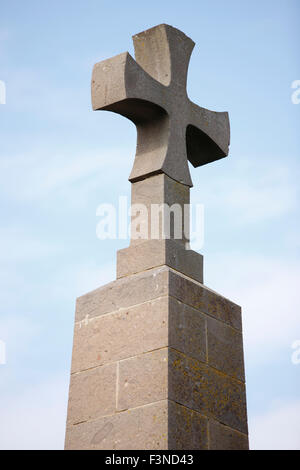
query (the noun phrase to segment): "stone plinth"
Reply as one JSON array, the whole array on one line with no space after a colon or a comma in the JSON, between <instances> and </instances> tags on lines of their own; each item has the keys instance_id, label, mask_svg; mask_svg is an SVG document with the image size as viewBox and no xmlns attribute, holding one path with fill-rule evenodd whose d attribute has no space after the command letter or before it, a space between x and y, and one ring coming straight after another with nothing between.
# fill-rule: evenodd
<instances>
[{"instance_id":1,"label":"stone plinth","mask_svg":"<svg viewBox=\"0 0 300 470\"><path fill-rule=\"evenodd\" d=\"M248 449L246 403L240 307L209 289L199 282L164 265L146 271L122 277L111 283L77 299L72 365L66 439L66 449Z\"/></svg>"}]
</instances>

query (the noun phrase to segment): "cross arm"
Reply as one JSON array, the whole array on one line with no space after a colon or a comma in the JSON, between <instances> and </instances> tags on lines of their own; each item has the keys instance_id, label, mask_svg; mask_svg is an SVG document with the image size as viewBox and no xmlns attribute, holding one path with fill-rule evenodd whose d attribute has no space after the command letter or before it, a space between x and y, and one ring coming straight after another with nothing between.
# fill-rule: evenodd
<instances>
[{"instance_id":1,"label":"cross arm","mask_svg":"<svg viewBox=\"0 0 300 470\"><path fill-rule=\"evenodd\" d=\"M187 154L189 161L196 167L206 164L227 156L229 151L230 137L230 130L229 117L227 112L215 112L198 106L191 102L190 103L190 110L186 134Z\"/></svg>"},{"instance_id":2,"label":"cross arm","mask_svg":"<svg viewBox=\"0 0 300 470\"><path fill-rule=\"evenodd\" d=\"M162 85L155 80L144 71L136 62L128 52L125 52L107 60L95 64L92 76L92 85L91 89L93 110L106 110L118 113L126 117L131 120L136 124L153 119L156 115L161 104L165 101L162 90Z\"/></svg>"},{"instance_id":3,"label":"cross arm","mask_svg":"<svg viewBox=\"0 0 300 470\"><path fill-rule=\"evenodd\" d=\"M126 52L107 60L97 63L94 67L92 77L92 105L94 110L103 110L112 111L122 115L134 122L137 128L137 144L135 161L130 176L130 181L135 181L142 178L146 175L154 174L162 170L168 148L169 132L169 118L167 110L168 102L168 95L167 88L152 77Z\"/></svg>"},{"instance_id":4,"label":"cross arm","mask_svg":"<svg viewBox=\"0 0 300 470\"><path fill-rule=\"evenodd\" d=\"M172 87L175 86L185 90L190 57L195 44L192 40L179 30L167 24L160 24L160 25L142 32L133 36L133 40L136 60L139 65L150 75L163 85Z\"/></svg>"}]
</instances>

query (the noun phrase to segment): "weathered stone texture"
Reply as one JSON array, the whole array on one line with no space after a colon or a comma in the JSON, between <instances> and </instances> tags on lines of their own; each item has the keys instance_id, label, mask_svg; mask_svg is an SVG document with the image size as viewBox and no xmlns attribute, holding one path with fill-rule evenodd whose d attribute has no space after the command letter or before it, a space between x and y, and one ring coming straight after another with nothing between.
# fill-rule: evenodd
<instances>
[{"instance_id":1,"label":"weathered stone texture","mask_svg":"<svg viewBox=\"0 0 300 470\"><path fill-rule=\"evenodd\" d=\"M121 278L133 274L164 265L168 266L201 283L203 282L203 256L198 253L188 249L178 243L177 240L168 239L164 240L149 240L142 243L117 251L117 278Z\"/></svg>"},{"instance_id":2,"label":"weathered stone texture","mask_svg":"<svg viewBox=\"0 0 300 470\"><path fill-rule=\"evenodd\" d=\"M65 448L68 450L117 450L119 449L134 450L168 449L168 402L166 400L155 403L98 419L73 426L67 428Z\"/></svg>"},{"instance_id":3,"label":"weathered stone texture","mask_svg":"<svg viewBox=\"0 0 300 470\"><path fill-rule=\"evenodd\" d=\"M158 437L143 444L141 449L155 440L159 448L218 448L222 439L226 446L241 448L247 445L247 424L242 341L240 326L240 308L197 282L165 266L145 273L118 280L79 299L77 316L80 320L75 323L72 369L68 418L68 448L73 447L78 432L87 433L87 438L81 445L93 448L132 448L116 427L135 416L137 420L154 404L169 400L167 432L158 431L160 436L167 434L167 442ZM101 427L99 435L110 428L110 438L104 437L101 443L91 444L96 425ZM138 283L141 291L133 287L133 283ZM106 312L111 304L114 308L112 312ZM142 299L149 299L139 304Z\"/></svg>"},{"instance_id":4,"label":"weathered stone texture","mask_svg":"<svg viewBox=\"0 0 300 470\"><path fill-rule=\"evenodd\" d=\"M173 450L208 450L208 421L206 417L195 411L185 407L175 402L169 400L168 415L168 449Z\"/></svg>"},{"instance_id":5,"label":"weathered stone texture","mask_svg":"<svg viewBox=\"0 0 300 470\"><path fill-rule=\"evenodd\" d=\"M97 418L101 416L111 414L115 412L116 404L116 383L117 363L103 366L77 374L71 375L69 398L68 422L73 424Z\"/></svg>"},{"instance_id":6,"label":"weathered stone texture","mask_svg":"<svg viewBox=\"0 0 300 470\"><path fill-rule=\"evenodd\" d=\"M248 435L238 432L227 426L225 426L215 421L210 419L209 422L209 441L211 450L248 450L249 448Z\"/></svg>"},{"instance_id":7,"label":"weathered stone texture","mask_svg":"<svg viewBox=\"0 0 300 470\"><path fill-rule=\"evenodd\" d=\"M120 362L118 397L118 409L121 410L143 405L156 401L168 398L191 409L213 418L235 429L247 433L247 427L245 395L245 388L243 384L211 368L197 360L170 348L152 352L129 359Z\"/></svg>"},{"instance_id":8,"label":"weathered stone texture","mask_svg":"<svg viewBox=\"0 0 300 470\"><path fill-rule=\"evenodd\" d=\"M168 307L169 301L167 295L132 307L125 308L112 313L95 317L89 320L75 323L74 339L72 361L72 372L76 372L94 367L110 362L116 361L167 346L168 344Z\"/></svg>"},{"instance_id":9,"label":"weathered stone texture","mask_svg":"<svg viewBox=\"0 0 300 470\"><path fill-rule=\"evenodd\" d=\"M169 297L169 334L168 345L173 348L189 356L199 360L199 361L206 362L207 354L206 321L207 317L197 310L183 303L172 297Z\"/></svg>"},{"instance_id":10,"label":"weathered stone texture","mask_svg":"<svg viewBox=\"0 0 300 470\"><path fill-rule=\"evenodd\" d=\"M168 270L165 266L161 268L152 270L134 275L129 278L124 278L116 280L77 299L76 308L76 321L86 320L95 317L118 310L118 309L125 308L146 302L153 299L167 295L168 289Z\"/></svg>"},{"instance_id":11,"label":"weathered stone texture","mask_svg":"<svg viewBox=\"0 0 300 470\"><path fill-rule=\"evenodd\" d=\"M244 368L243 346L242 335L240 332L225 324L212 318L207 318L207 343L208 361L209 365L239 380L243 381L245 377Z\"/></svg>"},{"instance_id":12,"label":"weathered stone texture","mask_svg":"<svg viewBox=\"0 0 300 470\"><path fill-rule=\"evenodd\" d=\"M136 407L169 398L168 397L168 348L164 348L121 361L119 364L119 375L118 396L117 407L118 411Z\"/></svg>"},{"instance_id":13,"label":"weathered stone texture","mask_svg":"<svg viewBox=\"0 0 300 470\"><path fill-rule=\"evenodd\" d=\"M197 309L198 310L224 322L239 330L242 328L241 319L241 308L237 305L206 287L201 284L194 281L171 270L169 271L169 294L180 301Z\"/></svg>"},{"instance_id":14,"label":"weathered stone texture","mask_svg":"<svg viewBox=\"0 0 300 470\"><path fill-rule=\"evenodd\" d=\"M244 384L233 379L212 368L211 367L170 348L169 352L168 387L169 398L183 405L200 412L206 416L211 417L233 428L241 431L247 433L247 424L246 407L245 388Z\"/></svg>"},{"instance_id":15,"label":"weathered stone texture","mask_svg":"<svg viewBox=\"0 0 300 470\"><path fill-rule=\"evenodd\" d=\"M67 428L65 448L69 450L142 450L168 449L175 450L208 450L208 419L201 414L169 400L163 400L148 405L125 411L109 416L102 417L98 419L73 426Z\"/></svg>"}]
</instances>

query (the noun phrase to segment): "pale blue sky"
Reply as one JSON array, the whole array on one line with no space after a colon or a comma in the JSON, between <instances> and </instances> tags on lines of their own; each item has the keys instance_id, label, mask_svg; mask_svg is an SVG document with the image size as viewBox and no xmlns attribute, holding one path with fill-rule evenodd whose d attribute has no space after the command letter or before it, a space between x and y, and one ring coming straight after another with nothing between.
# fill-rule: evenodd
<instances>
[{"instance_id":1,"label":"pale blue sky","mask_svg":"<svg viewBox=\"0 0 300 470\"><path fill-rule=\"evenodd\" d=\"M96 236L96 207L102 203L116 203L120 195L129 195L128 177L135 152L136 130L128 120L111 113L92 113L90 101L90 81L93 63L128 50L133 55L131 36L159 23L168 23L182 30L196 42L189 69L188 90L190 98L200 105L218 111L229 110L231 125L230 157L191 171L193 180L192 201L205 205L205 242L202 251L205 261L205 284L242 305L243 316L251 448L300 448L300 366L292 363L292 343L300 338L299 310L300 246L299 239L300 105L291 104L292 82L300 78L299 36L300 4L298 0L235 1L231 0L126 2L80 1L29 1L4 2L0 8L0 79L7 85L6 105L0 105L0 196L1 200L0 339L7 344L7 365L0 365L0 448L63 448L63 442L73 330L75 297L115 278L115 252L129 243L125 240L99 241Z\"/></svg>"}]
</instances>

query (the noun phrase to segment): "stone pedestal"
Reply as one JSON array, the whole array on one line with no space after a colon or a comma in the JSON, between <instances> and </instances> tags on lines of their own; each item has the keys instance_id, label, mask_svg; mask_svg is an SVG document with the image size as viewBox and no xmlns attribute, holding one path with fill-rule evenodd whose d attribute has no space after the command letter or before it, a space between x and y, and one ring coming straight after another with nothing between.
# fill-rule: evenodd
<instances>
[{"instance_id":1,"label":"stone pedestal","mask_svg":"<svg viewBox=\"0 0 300 470\"><path fill-rule=\"evenodd\" d=\"M202 285L202 257L197 269L188 267L180 273L180 262L175 269L168 257L168 243L152 240L144 244L157 243L157 252L166 253L155 263L156 267L133 273L118 264L119 279L77 299L71 378L66 437L66 449L243 449L248 449L246 402L241 321L241 311L240 307ZM130 256L122 250L118 259Z\"/></svg>"}]
</instances>

